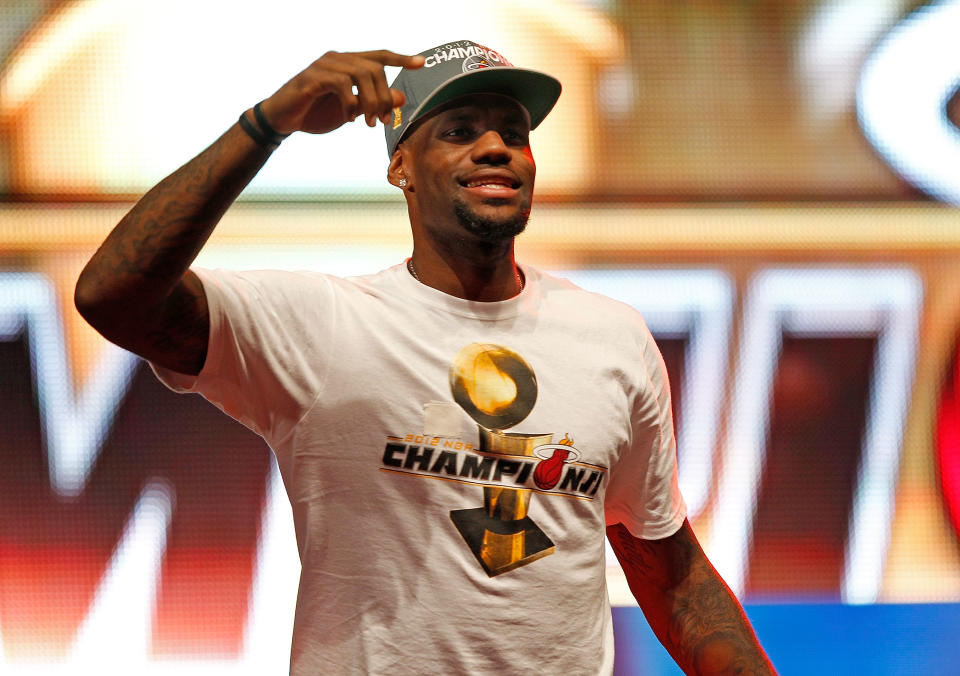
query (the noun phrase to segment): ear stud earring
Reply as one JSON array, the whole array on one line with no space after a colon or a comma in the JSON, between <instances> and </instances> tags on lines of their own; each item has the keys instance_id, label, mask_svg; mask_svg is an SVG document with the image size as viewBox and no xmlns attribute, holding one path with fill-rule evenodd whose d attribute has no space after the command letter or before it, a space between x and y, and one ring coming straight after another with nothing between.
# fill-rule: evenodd
<instances>
[{"instance_id":1,"label":"ear stud earring","mask_svg":"<svg viewBox=\"0 0 960 676\"><path fill-rule=\"evenodd\" d=\"M399 187L404 188L402 187L406 187L407 183L407 179L405 178L401 178L398 182Z\"/></svg>"}]
</instances>

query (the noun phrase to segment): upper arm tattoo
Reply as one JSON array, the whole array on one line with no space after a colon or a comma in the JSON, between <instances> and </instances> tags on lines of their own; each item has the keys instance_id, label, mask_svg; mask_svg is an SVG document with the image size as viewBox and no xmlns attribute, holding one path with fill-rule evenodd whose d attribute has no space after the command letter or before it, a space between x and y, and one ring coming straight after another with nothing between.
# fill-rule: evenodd
<instances>
[{"instance_id":1,"label":"upper arm tattoo","mask_svg":"<svg viewBox=\"0 0 960 676\"><path fill-rule=\"evenodd\" d=\"M206 358L210 331L209 312L202 284L193 272L188 271L178 285L173 289L151 329L146 333L142 356L160 365L178 372L196 375L202 368Z\"/></svg>"},{"instance_id":2,"label":"upper arm tattoo","mask_svg":"<svg viewBox=\"0 0 960 676\"><path fill-rule=\"evenodd\" d=\"M650 541L634 537L622 523L607 528L608 536L621 564L629 578L631 573L645 580L652 580L656 575L657 571L654 563L656 554L654 544Z\"/></svg>"}]
</instances>

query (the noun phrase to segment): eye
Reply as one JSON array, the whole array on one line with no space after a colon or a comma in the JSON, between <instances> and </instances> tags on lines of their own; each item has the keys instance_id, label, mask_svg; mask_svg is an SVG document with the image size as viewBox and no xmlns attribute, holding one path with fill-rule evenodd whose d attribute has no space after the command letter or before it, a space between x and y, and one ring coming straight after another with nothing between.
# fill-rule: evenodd
<instances>
[{"instance_id":1,"label":"eye","mask_svg":"<svg viewBox=\"0 0 960 676\"><path fill-rule=\"evenodd\" d=\"M506 144L513 145L528 145L528 134L525 133L519 130L510 129L505 131L500 135Z\"/></svg>"},{"instance_id":2,"label":"eye","mask_svg":"<svg viewBox=\"0 0 960 676\"><path fill-rule=\"evenodd\" d=\"M471 138L474 134L474 130L468 126L459 126L450 129L444 132L443 136L449 138L460 139Z\"/></svg>"}]
</instances>

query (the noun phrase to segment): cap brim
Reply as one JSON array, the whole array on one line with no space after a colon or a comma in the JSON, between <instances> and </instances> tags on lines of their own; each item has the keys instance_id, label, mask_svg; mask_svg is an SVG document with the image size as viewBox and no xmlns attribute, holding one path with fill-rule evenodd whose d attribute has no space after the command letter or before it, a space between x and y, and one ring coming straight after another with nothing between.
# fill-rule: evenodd
<instances>
[{"instance_id":1,"label":"cap brim","mask_svg":"<svg viewBox=\"0 0 960 676\"><path fill-rule=\"evenodd\" d=\"M555 78L543 72L515 67L492 67L479 69L458 75L445 82L429 95L425 99L410 116L410 122L404 136L415 122L437 107L462 96L478 93L490 93L503 95L514 99L526 109L530 116L530 128L535 129L555 106L562 89L561 83ZM399 143L399 138L391 150L391 154Z\"/></svg>"}]
</instances>

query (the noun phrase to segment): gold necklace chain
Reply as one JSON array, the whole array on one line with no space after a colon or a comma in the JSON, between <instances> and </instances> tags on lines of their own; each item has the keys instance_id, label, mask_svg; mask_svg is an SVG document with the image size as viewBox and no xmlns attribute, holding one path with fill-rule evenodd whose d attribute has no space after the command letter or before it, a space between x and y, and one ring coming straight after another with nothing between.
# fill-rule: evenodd
<instances>
[{"instance_id":1,"label":"gold necklace chain","mask_svg":"<svg viewBox=\"0 0 960 676\"><path fill-rule=\"evenodd\" d=\"M515 276L518 287L518 294L524 290L525 283L519 272L519 268L515 268ZM411 257L407 259L407 268L411 275L419 282L421 281L416 271Z\"/></svg>"}]
</instances>

